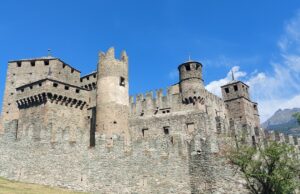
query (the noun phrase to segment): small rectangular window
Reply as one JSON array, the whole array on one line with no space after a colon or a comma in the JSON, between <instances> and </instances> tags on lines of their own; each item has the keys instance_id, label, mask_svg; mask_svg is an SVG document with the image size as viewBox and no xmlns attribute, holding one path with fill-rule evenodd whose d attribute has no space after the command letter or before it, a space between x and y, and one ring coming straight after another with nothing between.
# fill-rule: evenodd
<instances>
[{"instance_id":1,"label":"small rectangular window","mask_svg":"<svg viewBox=\"0 0 300 194\"><path fill-rule=\"evenodd\" d=\"M30 64L31 62L31 66L35 66L35 61L31 61Z\"/></svg>"},{"instance_id":2,"label":"small rectangular window","mask_svg":"<svg viewBox=\"0 0 300 194\"><path fill-rule=\"evenodd\" d=\"M125 78L124 77L120 77L120 81L119 85L125 87Z\"/></svg>"},{"instance_id":3,"label":"small rectangular window","mask_svg":"<svg viewBox=\"0 0 300 194\"><path fill-rule=\"evenodd\" d=\"M65 90L69 90L69 86L65 86Z\"/></svg>"},{"instance_id":4,"label":"small rectangular window","mask_svg":"<svg viewBox=\"0 0 300 194\"><path fill-rule=\"evenodd\" d=\"M57 83L53 83L53 87L57 87L59 85Z\"/></svg>"},{"instance_id":5,"label":"small rectangular window","mask_svg":"<svg viewBox=\"0 0 300 194\"><path fill-rule=\"evenodd\" d=\"M44 63L44 65L47 65L45 66L49 65L49 60L45 60Z\"/></svg>"},{"instance_id":6,"label":"small rectangular window","mask_svg":"<svg viewBox=\"0 0 300 194\"><path fill-rule=\"evenodd\" d=\"M71 73L74 73L74 69L71 69Z\"/></svg>"},{"instance_id":7,"label":"small rectangular window","mask_svg":"<svg viewBox=\"0 0 300 194\"><path fill-rule=\"evenodd\" d=\"M21 67L21 61L18 61L17 63L17 67Z\"/></svg>"},{"instance_id":8,"label":"small rectangular window","mask_svg":"<svg viewBox=\"0 0 300 194\"><path fill-rule=\"evenodd\" d=\"M165 135L168 135L170 131L169 132L170 128L169 126L164 126L163 129Z\"/></svg>"},{"instance_id":9,"label":"small rectangular window","mask_svg":"<svg viewBox=\"0 0 300 194\"><path fill-rule=\"evenodd\" d=\"M236 85L234 85L234 91L238 91L238 86Z\"/></svg>"},{"instance_id":10,"label":"small rectangular window","mask_svg":"<svg viewBox=\"0 0 300 194\"><path fill-rule=\"evenodd\" d=\"M225 88L225 92L228 93L229 93L229 88Z\"/></svg>"},{"instance_id":11,"label":"small rectangular window","mask_svg":"<svg viewBox=\"0 0 300 194\"><path fill-rule=\"evenodd\" d=\"M189 64L187 64L186 66L185 64L186 71L190 71L191 69Z\"/></svg>"},{"instance_id":12,"label":"small rectangular window","mask_svg":"<svg viewBox=\"0 0 300 194\"><path fill-rule=\"evenodd\" d=\"M78 89L76 89L76 93L79 93L81 91Z\"/></svg>"}]
</instances>

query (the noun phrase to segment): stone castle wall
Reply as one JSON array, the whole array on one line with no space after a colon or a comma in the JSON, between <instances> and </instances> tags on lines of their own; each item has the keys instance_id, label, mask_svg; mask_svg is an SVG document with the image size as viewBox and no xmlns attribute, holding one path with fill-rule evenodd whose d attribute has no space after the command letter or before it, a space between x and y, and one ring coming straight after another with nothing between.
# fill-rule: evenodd
<instances>
[{"instance_id":1,"label":"stone castle wall","mask_svg":"<svg viewBox=\"0 0 300 194\"><path fill-rule=\"evenodd\" d=\"M41 129L40 138L36 138L33 133L16 137L14 132L10 130L1 136L0 145L7 144L0 147L1 158L0 163L0 176L15 180L58 186L87 191L97 191L101 193L201 193L217 192L222 193L239 193L244 190L243 182L239 175L235 174L230 166L223 168L228 162L218 154L223 146L219 140L220 136L214 128L215 123L211 122L212 118L207 117L206 113L194 113L179 115L171 115L160 117L150 117L142 119L130 119L130 134L132 138L129 146L125 146L124 140L119 136L115 136L111 139L104 136L96 136L96 147L89 147L89 130L80 130L72 137L60 136L53 142L51 131L60 131L60 125L53 125L48 128L41 126L35 126ZM17 128L17 124L13 123L10 128ZM62 123L63 118L61 118L57 123Z\"/></svg>"}]
</instances>

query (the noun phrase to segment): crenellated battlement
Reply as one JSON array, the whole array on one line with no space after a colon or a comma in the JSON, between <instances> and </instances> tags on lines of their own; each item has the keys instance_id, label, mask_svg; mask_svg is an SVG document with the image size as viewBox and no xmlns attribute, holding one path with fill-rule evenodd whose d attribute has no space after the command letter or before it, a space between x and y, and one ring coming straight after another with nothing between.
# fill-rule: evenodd
<instances>
[{"instance_id":1,"label":"crenellated battlement","mask_svg":"<svg viewBox=\"0 0 300 194\"><path fill-rule=\"evenodd\" d=\"M172 109L177 110L180 103L178 100L179 93L176 91L176 87L172 86L166 90L166 95L164 95L164 90L162 89L158 89L154 91L149 91L144 94L138 94L135 96L130 96L129 100L130 106L130 114L138 116L163 114L170 113Z\"/></svg>"}]
</instances>

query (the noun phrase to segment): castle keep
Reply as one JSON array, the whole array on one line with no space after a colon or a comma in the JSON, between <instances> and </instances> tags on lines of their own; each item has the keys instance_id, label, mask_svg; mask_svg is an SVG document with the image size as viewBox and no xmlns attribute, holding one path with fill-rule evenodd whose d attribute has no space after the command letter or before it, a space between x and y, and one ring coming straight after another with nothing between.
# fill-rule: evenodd
<instances>
[{"instance_id":1,"label":"castle keep","mask_svg":"<svg viewBox=\"0 0 300 194\"><path fill-rule=\"evenodd\" d=\"M165 96L162 89L129 97L128 55L123 51L120 57L115 57L114 49L110 48L106 53L100 52L97 70L80 78L80 72L58 58L48 57L10 61L8 66L2 114L2 132L0 132L0 176L15 180L65 187L85 191L94 191L101 193L245 193L244 181L233 169L222 154L226 141L232 137L239 138L251 144L269 139L286 142L299 146L299 139L281 134L267 133L260 129L257 103L251 101L248 86L243 82L234 80L221 87L223 98L216 97L205 89L202 74L203 65L195 61L188 61L178 66L179 82L169 87Z\"/></svg>"}]
</instances>

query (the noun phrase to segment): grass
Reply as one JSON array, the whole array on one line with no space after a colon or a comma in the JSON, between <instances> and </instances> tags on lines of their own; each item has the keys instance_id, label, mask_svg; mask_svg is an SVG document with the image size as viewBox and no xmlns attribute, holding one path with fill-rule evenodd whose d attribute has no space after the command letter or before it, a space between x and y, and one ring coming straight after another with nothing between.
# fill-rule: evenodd
<instances>
[{"instance_id":1,"label":"grass","mask_svg":"<svg viewBox=\"0 0 300 194\"><path fill-rule=\"evenodd\" d=\"M25 183L7 180L2 178L0 178L0 194L84 194L80 192L75 192L68 190L59 188L55 188L47 186L39 185L35 184Z\"/></svg>"}]
</instances>

